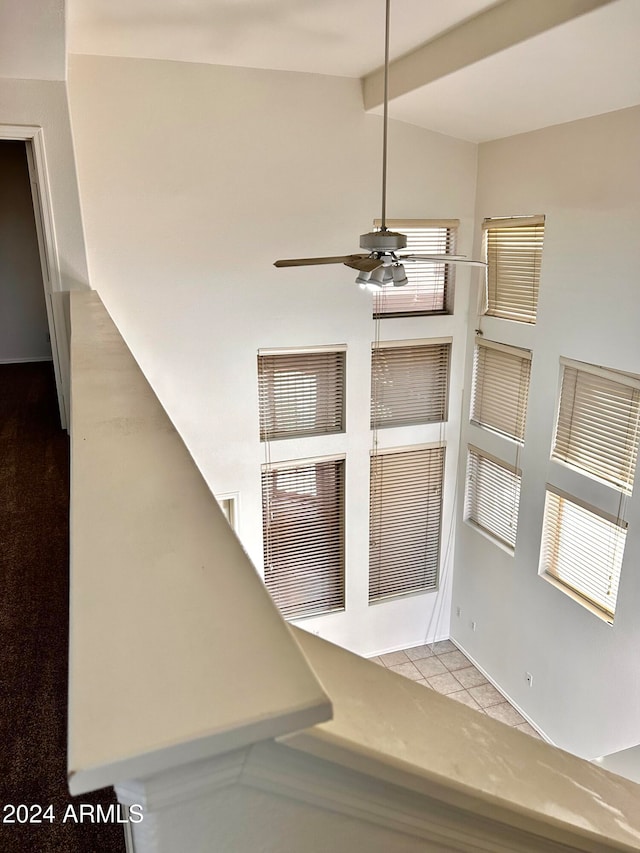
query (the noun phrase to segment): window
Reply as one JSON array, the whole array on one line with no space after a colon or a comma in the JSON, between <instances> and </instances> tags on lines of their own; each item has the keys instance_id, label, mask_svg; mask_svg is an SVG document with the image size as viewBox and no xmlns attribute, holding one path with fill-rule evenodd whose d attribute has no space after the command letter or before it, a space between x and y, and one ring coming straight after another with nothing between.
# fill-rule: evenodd
<instances>
[{"instance_id":1,"label":"window","mask_svg":"<svg viewBox=\"0 0 640 853\"><path fill-rule=\"evenodd\" d=\"M406 262L405 269L409 283L401 288L385 288L374 297L374 317L421 315L447 311L448 292L453 284L455 265L422 262ZM427 220L410 219L406 220L387 220L387 227L391 230L396 230L406 235L407 243L406 251L418 254L455 254L458 220ZM375 220L374 227L380 227L380 220Z\"/></svg>"},{"instance_id":2,"label":"window","mask_svg":"<svg viewBox=\"0 0 640 853\"><path fill-rule=\"evenodd\" d=\"M344 459L289 462L274 466L262 466L262 487L265 584L285 618L294 618L327 612L344 607Z\"/></svg>"},{"instance_id":3,"label":"window","mask_svg":"<svg viewBox=\"0 0 640 853\"><path fill-rule=\"evenodd\" d=\"M609 621L613 621L627 528L626 522L608 515L552 487L547 485L541 553L541 570L565 589L570 591L580 600L588 602Z\"/></svg>"},{"instance_id":4,"label":"window","mask_svg":"<svg viewBox=\"0 0 640 853\"><path fill-rule=\"evenodd\" d=\"M344 347L272 353L259 353L258 358L260 429L261 440L268 440L340 432L344 431L345 354Z\"/></svg>"},{"instance_id":5,"label":"window","mask_svg":"<svg viewBox=\"0 0 640 853\"><path fill-rule=\"evenodd\" d=\"M520 470L470 445L468 449L467 486L465 501L465 518L500 541L511 549L515 548L517 531L521 478L522 474Z\"/></svg>"},{"instance_id":6,"label":"window","mask_svg":"<svg viewBox=\"0 0 640 853\"><path fill-rule=\"evenodd\" d=\"M640 413L640 378L590 365L563 359L561 392L551 459L565 463L628 494L632 492L638 449Z\"/></svg>"},{"instance_id":7,"label":"window","mask_svg":"<svg viewBox=\"0 0 640 853\"><path fill-rule=\"evenodd\" d=\"M426 343L413 341L393 342L381 342L372 349L371 427L375 428L447 421L447 411L450 354L451 346L450 339L440 339Z\"/></svg>"},{"instance_id":8,"label":"window","mask_svg":"<svg viewBox=\"0 0 640 853\"><path fill-rule=\"evenodd\" d=\"M369 601L374 601L393 596L437 589L439 568L442 508L442 492L445 450L441 446L404 449L400 451L380 451L371 457Z\"/></svg>"},{"instance_id":9,"label":"window","mask_svg":"<svg viewBox=\"0 0 640 853\"><path fill-rule=\"evenodd\" d=\"M497 317L522 322L535 323L537 310L544 231L544 216L532 216L497 219L486 219L483 224L485 235L485 249L487 264L487 314Z\"/></svg>"},{"instance_id":10,"label":"window","mask_svg":"<svg viewBox=\"0 0 640 853\"><path fill-rule=\"evenodd\" d=\"M238 528L238 503L239 497L238 493L231 494L217 495L215 496L226 519L232 529L237 532Z\"/></svg>"},{"instance_id":11,"label":"window","mask_svg":"<svg viewBox=\"0 0 640 853\"><path fill-rule=\"evenodd\" d=\"M477 339L475 348L471 411L472 422L512 438L520 442L524 441L531 363L531 351L482 339Z\"/></svg>"}]
</instances>

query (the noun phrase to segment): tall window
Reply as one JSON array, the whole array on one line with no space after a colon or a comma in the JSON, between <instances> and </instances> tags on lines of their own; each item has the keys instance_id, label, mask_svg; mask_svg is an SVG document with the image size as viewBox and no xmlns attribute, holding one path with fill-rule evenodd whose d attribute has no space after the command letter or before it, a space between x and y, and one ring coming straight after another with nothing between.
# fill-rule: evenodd
<instances>
[{"instance_id":1,"label":"tall window","mask_svg":"<svg viewBox=\"0 0 640 853\"><path fill-rule=\"evenodd\" d=\"M397 451L379 451L371 457L369 591L369 600L374 601L402 594L435 590L438 585L442 513L442 494L445 450L442 446L408 448Z\"/></svg>"},{"instance_id":2,"label":"tall window","mask_svg":"<svg viewBox=\"0 0 640 853\"><path fill-rule=\"evenodd\" d=\"M344 431L345 385L345 348L323 348L274 353L262 352L258 355L260 430L261 440L268 440L340 432Z\"/></svg>"},{"instance_id":3,"label":"tall window","mask_svg":"<svg viewBox=\"0 0 640 853\"><path fill-rule=\"evenodd\" d=\"M471 411L472 422L512 438L520 442L524 441L531 363L531 351L478 338L475 346Z\"/></svg>"},{"instance_id":4,"label":"tall window","mask_svg":"<svg viewBox=\"0 0 640 853\"><path fill-rule=\"evenodd\" d=\"M487 264L487 315L528 323L536 323L544 231L544 216L486 219L483 224L485 235L485 249Z\"/></svg>"},{"instance_id":5,"label":"tall window","mask_svg":"<svg viewBox=\"0 0 640 853\"><path fill-rule=\"evenodd\" d=\"M455 266L446 264L435 264L427 262L406 262L405 269L409 283L403 287L395 288L384 288L382 292L374 297L374 317L395 317L429 314L447 311L448 292L453 286ZM418 254L455 254L458 220L433 220L400 219L387 221L387 228L405 233L407 240L406 251ZM381 221L375 220L374 225L379 228Z\"/></svg>"},{"instance_id":6,"label":"tall window","mask_svg":"<svg viewBox=\"0 0 640 853\"><path fill-rule=\"evenodd\" d=\"M609 621L613 621L628 525L622 517L626 499L633 489L640 430L640 376L561 358L562 379L551 458L568 466L581 475L608 485L613 500L618 502L618 515L614 516L552 486L547 485L540 566L540 571L563 589Z\"/></svg>"},{"instance_id":7,"label":"tall window","mask_svg":"<svg viewBox=\"0 0 640 853\"><path fill-rule=\"evenodd\" d=\"M344 459L290 462L275 466L262 466L262 487L265 584L285 618L297 618L344 608Z\"/></svg>"},{"instance_id":8,"label":"tall window","mask_svg":"<svg viewBox=\"0 0 640 853\"><path fill-rule=\"evenodd\" d=\"M447 421L447 413L449 373L451 343L449 338L428 342L418 341L382 342L373 346L372 355L371 428L398 426Z\"/></svg>"},{"instance_id":9,"label":"tall window","mask_svg":"<svg viewBox=\"0 0 640 853\"><path fill-rule=\"evenodd\" d=\"M467 487L465 499L465 518L473 524L485 531L512 550L515 548L517 531L520 494L521 470L469 445L467 475Z\"/></svg>"}]
</instances>

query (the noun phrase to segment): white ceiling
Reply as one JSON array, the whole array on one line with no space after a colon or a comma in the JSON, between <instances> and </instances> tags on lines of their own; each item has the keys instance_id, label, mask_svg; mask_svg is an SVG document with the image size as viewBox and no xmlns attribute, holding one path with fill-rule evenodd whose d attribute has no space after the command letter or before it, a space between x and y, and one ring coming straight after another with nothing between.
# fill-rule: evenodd
<instances>
[{"instance_id":1,"label":"white ceiling","mask_svg":"<svg viewBox=\"0 0 640 853\"><path fill-rule=\"evenodd\" d=\"M421 46L421 61L434 66L428 51L438 57L437 37L470 31L471 50L460 48L452 69L440 58L441 71L425 81L418 74L403 94L391 100L390 116L447 134L475 141L502 137L621 108L640 103L640 0L595 0L593 10L522 40L516 19L534 13L553 16L560 8L569 18L589 5L590 0L392 0L391 57L398 57ZM383 58L384 0L67 0L67 35L69 52L177 60L358 77L365 77L379 67ZM482 21L501 11L510 13L501 19L505 30L512 25L513 35L478 59L473 56L475 42L482 37ZM51 5L54 0L28 0Z\"/></svg>"},{"instance_id":2,"label":"white ceiling","mask_svg":"<svg viewBox=\"0 0 640 853\"><path fill-rule=\"evenodd\" d=\"M640 104L640 0L617 0L609 4L433 81L395 99L390 107L390 114L395 118L453 136L478 142L504 137Z\"/></svg>"},{"instance_id":3,"label":"white ceiling","mask_svg":"<svg viewBox=\"0 0 640 853\"><path fill-rule=\"evenodd\" d=\"M360 77L382 64L384 53L384 0L67 0L69 52L76 53L154 58L356 77ZM402 54L487 7L494 5L499 0L392 0L392 55Z\"/></svg>"}]
</instances>

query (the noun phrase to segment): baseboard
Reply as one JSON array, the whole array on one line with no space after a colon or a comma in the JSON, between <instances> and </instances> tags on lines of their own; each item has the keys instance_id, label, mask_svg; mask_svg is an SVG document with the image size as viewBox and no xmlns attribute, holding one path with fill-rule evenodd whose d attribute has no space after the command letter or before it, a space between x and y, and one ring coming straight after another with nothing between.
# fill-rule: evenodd
<instances>
[{"instance_id":1,"label":"baseboard","mask_svg":"<svg viewBox=\"0 0 640 853\"><path fill-rule=\"evenodd\" d=\"M454 645L464 654L478 671L482 673L487 680L518 712L546 742L553 746L557 746L552 740L528 715L490 675L486 671L463 646L462 644L453 638L449 638Z\"/></svg>"},{"instance_id":2,"label":"baseboard","mask_svg":"<svg viewBox=\"0 0 640 853\"><path fill-rule=\"evenodd\" d=\"M444 636L426 640L422 638L414 642L408 644L406 643L392 646L381 651L379 651L369 654L363 656L369 658L378 657L382 655L423 645L430 645L450 638L445 634Z\"/></svg>"},{"instance_id":3,"label":"baseboard","mask_svg":"<svg viewBox=\"0 0 640 853\"><path fill-rule=\"evenodd\" d=\"M44 356L42 357L35 357L13 358L0 358L0 364L12 364L25 363L46 362L50 362L53 360L51 356Z\"/></svg>"}]
</instances>

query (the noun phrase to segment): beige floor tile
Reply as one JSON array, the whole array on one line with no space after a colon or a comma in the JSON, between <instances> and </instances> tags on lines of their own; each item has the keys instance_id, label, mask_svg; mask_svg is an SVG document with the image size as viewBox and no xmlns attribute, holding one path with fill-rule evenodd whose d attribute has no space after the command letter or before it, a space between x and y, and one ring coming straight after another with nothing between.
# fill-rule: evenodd
<instances>
[{"instance_id":1,"label":"beige floor tile","mask_svg":"<svg viewBox=\"0 0 640 853\"><path fill-rule=\"evenodd\" d=\"M454 671L469 667L469 660L459 651L455 651L439 655L439 659L449 671Z\"/></svg>"},{"instance_id":2,"label":"beige floor tile","mask_svg":"<svg viewBox=\"0 0 640 853\"><path fill-rule=\"evenodd\" d=\"M415 647L404 650L408 658L413 661L433 656L433 653L431 649L428 645L421 645L416 647Z\"/></svg>"},{"instance_id":3,"label":"beige floor tile","mask_svg":"<svg viewBox=\"0 0 640 853\"><path fill-rule=\"evenodd\" d=\"M480 710L480 706L478 704L467 690L459 690L448 694L448 697L455 700L460 702L475 710Z\"/></svg>"},{"instance_id":4,"label":"beige floor tile","mask_svg":"<svg viewBox=\"0 0 640 853\"><path fill-rule=\"evenodd\" d=\"M416 683L429 688L431 689L431 687L426 679L421 678L414 683Z\"/></svg>"},{"instance_id":5,"label":"beige floor tile","mask_svg":"<svg viewBox=\"0 0 640 853\"><path fill-rule=\"evenodd\" d=\"M379 657L383 664L388 667L405 663L409 660L404 651L396 651L380 655Z\"/></svg>"},{"instance_id":6,"label":"beige floor tile","mask_svg":"<svg viewBox=\"0 0 640 853\"><path fill-rule=\"evenodd\" d=\"M413 663L407 661L407 662L392 666L389 666L388 669L412 680L419 680L423 678L422 674Z\"/></svg>"},{"instance_id":7,"label":"beige floor tile","mask_svg":"<svg viewBox=\"0 0 640 853\"><path fill-rule=\"evenodd\" d=\"M427 678L448 672L445 667L436 656L414 661L414 664L421 673L423 677Z\"/></svg>"},{"instance_id":8,"label":"beige floor tile","mask_svg":"<svg viewBox=\"0 0 640 853\"><path fill-rule=\"evenodd\" d=\"M379 656L375 656L375 657L368 658L368 660L382 666L384 666L383 662Z\"/></svg>"},{"instance_id":9,"label":"beige floor tile","mask_svg":"<svg viewBox=\"0 0 640 853\"><path fill-rule=\"evenodd\" d=\"M490 706L505 702L504 698L500 692L490 684L487 683L482 685L470 688L469 691L472 696L482 708L486 708Z\"/></svg>"},{"instance_id":10,"label":"beige floor tile","mask_svg":"<svg viewBox=\"0 0 640 853\"><path fill-rule=\"evenodd\" d=\"M445 672L444 674L436 675L427 679L430 686L438 692L444 694L448 694L459 691L460 685L451 673Z\"/></svg>"},{"instance_id":11,"label":"beige floor tile","mask_svg":"<svg viewBox=\"0 0 640 853\"><path fill-rule=\"evenodd\" d=\"M457 650L455 645L449 640L445 640L434 643L430 647L435 655L439 655L455 651Z\"/></svg>"},{"instance_id":12,"label":"beige floor tile","mask_svg":"<svg viewBox=\"0 0 640 853\"><path fill-rule=\"evenodd\" d=\"M525 720L509 702L503 701L501 703L485 707L485 714L510 726L514 726L522 724Z\"/></svg>"},{"instance_id":13,"label":"beige floor tile","mask_svg":"<svg viewBox=\"0 0 640 853\"><path fill-rule=\"evenodd\" d=\"M515 726L515 728L536 738L541 739L543 738L541 736L527 721Z\"/></svg>"},{"instance_id":14,"label":"beige floor tile","mask_svg":"<svg viewBox=\"0 0 640 853\"><path fill-rule=\"evenodd\" d=\"M464 687L468 689L472 687L476 687L480 685L488 683L485 677L473 666L468 666L462 669L456 670L456 677Z\"/></svg>"}]
</instances>

